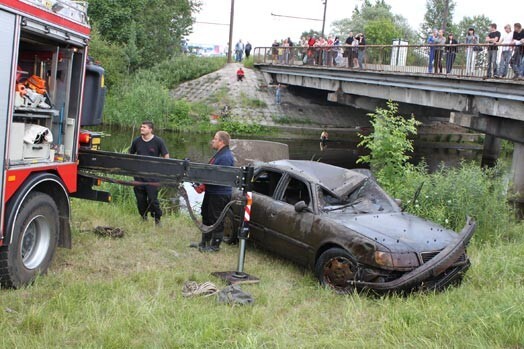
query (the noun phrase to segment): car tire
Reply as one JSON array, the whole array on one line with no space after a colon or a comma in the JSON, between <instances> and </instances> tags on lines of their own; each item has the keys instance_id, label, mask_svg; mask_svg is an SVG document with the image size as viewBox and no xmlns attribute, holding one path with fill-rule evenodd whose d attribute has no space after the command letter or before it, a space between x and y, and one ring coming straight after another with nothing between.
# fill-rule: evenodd
<instances>
[{"instance_id":1,"label":"car tire","mask_svg":"<svg viewBox=\"0 0 524 349\"><path fill-rule=\"evenodd\" d=\"M230 245L236 244L238 241L238 225L235 219L233 211L229 209L226 214L224 218L224 231L223 242Z\"/></svg>"},{"instance_id":2,"label":"car tire","mask_svg":"<svg viewBox=\"0 0 524 349\"><path fill-rule=\"evenodd\" d=\"M50 265L57 246L59 231L59 213L55 201L48 195L37 191L29 194L21 205L15 220L10 244L0 248L0 281L3 286L17 288L31 283L40 274L44 274Z\"/></svg>"},{"instance_id":3,"label":"car tire","mask_svg":"<svg viewBox=\"0 0 524 349\"><path fill-rule=\"evenodd\" d=\"M354 258L345 250L341 248L330 248L321 254L316 263L315 272L320 284L333 290L338 293L343 294L351 293L355 290L355 286L351 283L355 278L357 268L357 264Z\"/></svg>"}]
</instances>

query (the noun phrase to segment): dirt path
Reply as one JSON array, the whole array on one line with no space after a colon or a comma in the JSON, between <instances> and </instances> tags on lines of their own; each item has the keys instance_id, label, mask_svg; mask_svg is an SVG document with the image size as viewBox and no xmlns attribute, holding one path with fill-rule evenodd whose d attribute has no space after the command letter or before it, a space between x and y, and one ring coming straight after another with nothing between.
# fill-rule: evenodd
<instances>
[{"instance_id":1,"label":"dirt path","mask_svg":"<svg viewBox=\"0 0 524 349\"><path fill-rule=\"evenodd\" d=\"M354 109L341 105L329 104L324 100L314 100L296 95L289 89L285 87L282 90L282 101L280 105L275 104L275 87L257 70L245 68L245 81L237 81L236 72L243 65L239 63L230 63L220 70L179 85L172 93L173 97L179 99L185 99L191 102L203 102L214 107L216 114L220 115L220 111L227 105L230 109L230 119L234 121L271 126L306 128L351 128L367 124L368 120L364 114L355 115Z\"/></svg>"}]
</instances>

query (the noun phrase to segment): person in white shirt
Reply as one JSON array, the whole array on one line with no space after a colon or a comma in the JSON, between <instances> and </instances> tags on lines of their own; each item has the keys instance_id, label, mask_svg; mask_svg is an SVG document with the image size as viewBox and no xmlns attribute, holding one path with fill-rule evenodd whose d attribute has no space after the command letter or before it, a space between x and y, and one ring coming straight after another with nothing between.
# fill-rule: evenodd
<instances>
[{"instance_id":1,"label":"person in white shirt","mask_svg":"<svg viewBox=\"0 0 524 349\"><path fill-rule=\"evenodd\" d=\"M501 50L502 50L500 59L497 73L494 77L501 77L503 78L507 76L510 61L512 54L513 47L508 45L511 45L513 38L513 33L511 29L511 25L507 23L504 27L504 31L502 35L501 39L498 44L502 45Z\"/></svg>"}]
</instances>

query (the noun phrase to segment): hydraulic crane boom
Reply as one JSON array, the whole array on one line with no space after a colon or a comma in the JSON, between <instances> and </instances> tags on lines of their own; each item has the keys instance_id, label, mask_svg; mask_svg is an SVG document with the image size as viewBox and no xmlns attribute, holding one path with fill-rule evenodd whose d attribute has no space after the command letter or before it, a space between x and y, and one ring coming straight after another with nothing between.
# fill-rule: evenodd
<instances>
[{"instance_id":1,"label":"hydraulic crane boom","mask_svg":"<svg viewBox=\"0 0 524 349\"><path fill-rule=\"evenodd\" d=\"M186 181L234 187L244 190L248 190L253 174L253 167L234 167L196 163L188 160L170 159L94 150L79 150L79 171L95 171L110 174L159 179L159 183L174 184ZM92 200L107 201L109 195L90 189L94 184L93 179L79 173L78 191L74 196Z\"/></svg>"}]
</instances>

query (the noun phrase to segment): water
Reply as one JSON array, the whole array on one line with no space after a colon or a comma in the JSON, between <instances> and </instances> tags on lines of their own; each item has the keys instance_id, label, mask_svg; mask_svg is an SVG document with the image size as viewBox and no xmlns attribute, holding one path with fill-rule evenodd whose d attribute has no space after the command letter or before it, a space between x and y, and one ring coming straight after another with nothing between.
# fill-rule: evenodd
<instances>
[{"instance_id":1,"label":"water","mask_svg":"<svg viewBox=\"0 0 524 349\"><path fill-rule=\"evenodd\" d=\"M322 147L319 141L319 135L303 133L300 129L296 133L284 138L267 136L245 137L238 137L245 139L253 138L284 143L288 145L291 159L320 161L341 167L350 168L361 167L364 165L355 163L359 157L365 154L365 150L356 146L360 140L356 132L352 133L337 134L333 132L326 146ZM482 147L478 145L473 146L439 143L415 142L415 152L413 156L413 162L417 163L423 159L427 162L430 169L435 169L442 163L454 167L464 159L477 161L480 165L482 153ZM166 142L171 158L181 159L188 158L194 162L206 163L213 154L210 143L214 133L198 133L161 131L156 133ZM121 152L127 150L132 140L139 135L137 130L103 127L99 127L97 131L102 131L108 135L102 138L102 150L111 151Z\"/></svg>"}]
</instances>

